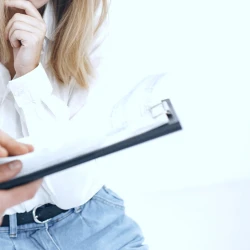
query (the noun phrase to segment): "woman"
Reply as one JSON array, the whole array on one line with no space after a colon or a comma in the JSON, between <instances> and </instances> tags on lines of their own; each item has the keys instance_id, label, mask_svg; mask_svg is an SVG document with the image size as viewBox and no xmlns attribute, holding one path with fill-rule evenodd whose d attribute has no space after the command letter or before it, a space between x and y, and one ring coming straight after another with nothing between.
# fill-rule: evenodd
<instances>
[{"instance_id":1,"label":"woman","mask_svg":"<svg viewBox=\"0 0 250 250\"><path fill-rule=\"evenodd\" d=\"M46 135L50 130L73 120L85 106L89 92L95 82L94 73L99 64L98 51L101 36L99 31L106 17L108 4L105 0L0 0L0 34L0 61L0 91L1 97L0 128L14 138L18 138L41 134ZM114 193L105 187L95 179L96 164L92 162L83 168L78 167L52 176L46 177L36 195L30 200L6 210L0 230L0 248L5 250L12 249L24 250L33 249L73 249L107 250L130 249L148 249L143 244L142 234L137 224L125 215L123 201ZM8 155L2 149L1 156Z\"/></svg>"}]
</instances>

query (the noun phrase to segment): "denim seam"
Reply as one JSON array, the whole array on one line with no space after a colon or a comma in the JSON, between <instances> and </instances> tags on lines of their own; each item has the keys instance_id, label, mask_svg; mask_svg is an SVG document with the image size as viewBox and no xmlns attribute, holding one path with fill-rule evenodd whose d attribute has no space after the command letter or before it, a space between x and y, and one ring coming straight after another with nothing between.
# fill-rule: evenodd
<instances>
[{"instance_id":1,"label":"denim seam","mask_svg":"<svg viewBox=\"0 0 250 250\"><path fill-rule=\"evenodd\" d=\"M54 245L58 250L60 250L60 247L58 246L58 242L56 242L56 241L53 237L51 233L50 233L48 229L49 229L48 225L46 225L46 230L47 234Z\"/></svg>"},{"instance_id":2,"label":"denim seam","mask_svg":"<svg viewBox=\"0 0 250 250\"><path fill-rule=\"evenodd\" d=\"M97 200L107 205L111 205L112 206L120 209L123 210L126 208L122 205L117 204L102 198L103 197L101 197L97 195L96 194L93 198L92 196L92 200Z\"/></svg>"},{"instance_id":3,"label":"denim seam","mask_svg":"<svg viewBox=\"0 0 250 250\"><path fill-rule=\"evenodd\" d=\"M26 228L28 229L22 228L23 229L18 229L18 232L22 232L31 231L37 230L44 229L44 227L34 227L30 228ZM7 231L0 231L0 235L2 233L9 233L9 229L5 230Z\"/></svg>"},{"instance_id":4,"label":"denim seam","mask_svg":"<svg viewBox=\"0 0 250 250\"><path fill-rule=\"evenodd\" d=\"M13 240L13 239L10 238L13 245L13 250L16 250L17 249L15 244Z\"/></svg>"},{"instance_id":5,"label":"denim seam","mask_svg":"<svg viewBox=\"0 0 250 250\"><path fill-rule=\"evenodd\" d=\"M65 219L70 216L70 215L74 213L73 209L72 211L67 211L64 215L57 219L55 219L49 222L48 223L49 226L53 226L59 222Z\"/></svg>"},{"instance_id":6,"label":"denim seam","mask_svg":"<svg viewBox=\"0 0 250 250\"><path fill-rule=\"evenodd\" d=\"M25 228L21 229L18 229L18 232L22 232L31 231L37 230L44 229L44 227L31 227L33 228L23 229Z\"/></svg>"},{"instance_id":7,"label":"denim seam","mask_svg":"<svg viewBox=\"0 0 250 250\"><path fill-rule=\"evenodd\" d=\"M33 237L31 236L34 234L30 234L29 237L29 238L36 247L37 250L39 249L40 250L44 250L44 247Z\"/></svg>"},{"instance_id":8,"label":"denim seam","mask_svg":"<svg viewBox=\"0 0 250 250\"><path fill-rule=\"evenodd\" d=\"M4 234L8 233L9 235L9 229L5 229L0 231L0 236L2 233L6 233Z\"/></svg>"},{"instance_id":9,"label":"denim seam","mask_svg":"<svg viewBox=\"0 0 250 250\"><path fill-rule=\"evenodd\" d=\"M91 228L91 223L88 223L84 218L81 213L78 213L78 216L79 214L81 221L82 219L82 223L87 225L87 226Z\"/></svg>"},{"instance_id":10,"label":"denim seam","mask_svg":"<svg viewBox=\"0 0 250 250\"><path fill-rule=\"evenodd\" d=\"M123 219L123 215L121 216L120 216L113 221L107 226L96 232L95 235L91 235L87 238L85 240L85 244L94 237L95 237L95 243L102 241L103 241L102 237L97 237L97 235L99 235L105 230L107 230L107 228L113 228L117 226L113 224L115 224L122 219ZM82 215L80 215L81 217L82 219Z\"/></svg>"}]
</instances>

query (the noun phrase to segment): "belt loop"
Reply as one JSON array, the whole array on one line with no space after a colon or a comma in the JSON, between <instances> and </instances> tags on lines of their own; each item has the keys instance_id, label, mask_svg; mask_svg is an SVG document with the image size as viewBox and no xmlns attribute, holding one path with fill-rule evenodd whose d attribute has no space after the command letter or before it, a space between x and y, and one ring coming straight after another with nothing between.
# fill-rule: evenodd
<instances>
[{"instance_id":1,"label":"belt loop","mask_svg":"<svg viewBox=\"0 0 250 250\"><path fill-rule=\"evenodd\" d=\"M10 238L16 238L17 236L17 218L16 214L12 214L14 215L9 215L9 225L10 233L9 231L10 235L9 233Z\"/></svg>"},{"instance_id":2,"label":"belt loop","mask_svg":"<svg viewBox=\"0 0 250 250\"><path fill-rule=\"evenodd\" d=\"M80 213L82 209L82 204L81 206L75 207L74 210L75 213Z\"/></svg>"}]
</instances>

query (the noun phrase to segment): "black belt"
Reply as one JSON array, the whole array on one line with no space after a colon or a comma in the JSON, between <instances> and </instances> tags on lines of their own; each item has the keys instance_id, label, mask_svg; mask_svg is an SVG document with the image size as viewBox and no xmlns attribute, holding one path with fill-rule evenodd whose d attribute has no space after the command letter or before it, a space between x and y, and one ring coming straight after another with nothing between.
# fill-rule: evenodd
<instances>
[{"instance_id":1,"label":"black belt","mask_svg":"<svg viewBox=\"0 0 250 250\"><path fill-rule=\"evenodd\" d=\"M31 223L44 223L54 217L58 215L67 211L69 210L64 210L59 208L55 205L49 204L45 204L45 205L34 208L32 211L23 213L17 213L17 225L21 225ZM5 215L3 218L2 224L1 227L9 227L9 215Z\"/></svg>"}]
</instances>

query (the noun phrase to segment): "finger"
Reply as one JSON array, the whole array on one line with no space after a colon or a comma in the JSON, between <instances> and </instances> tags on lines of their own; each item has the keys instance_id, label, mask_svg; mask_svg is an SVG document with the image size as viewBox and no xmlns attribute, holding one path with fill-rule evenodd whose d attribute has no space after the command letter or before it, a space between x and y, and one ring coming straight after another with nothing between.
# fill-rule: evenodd
<instances>
[{"instance_id":1,"label":"finger","mask_svg":"<svg viewBox=\"0 0 250 250\"><path fill-rule=\"evenodd\" d=\"M13 161L5 164L1 164L0 167L0 183L3 182L7 181L7 180L11 179L17 175L20 171L22 167L22 165L20 161Z\"/></svg>"},{"instance_id":2,"label":"finger","mask_svg":"<svg viewBox=\"0 0 250 250\"><path fill-rule=\"evenodd\" d=\"M19 143L22 145L29 150L27 151L29 152L33 152L34 150L34 146L30 145L31 144L27 144Z\"/></svg>"},{"instance_id":3,"label":"finger","mask_svg":"<svg viewBox=\"0 0 250 250\"><path fill-rule=\"evenodd\" d=\"M12 27L15 22L22 22L27 24L37 29L42 31L45 35L46 29L46 23L45 25L44 21L37 20L37 19L30 16L24 15L25 14L16 13L9 21L5 29L6 40L8 37L9 31L11 27Z\"/></svg>"},{"instance_id":4,"label":"finger","mask_svg":"<svg viewBox=\"0 0 250 250\"><path fill-rule=\"evenodd\" d=\"M1 153L0 152L0 157L5 157L9 155L19 155L25 154L33 151L34 149L32 145L20 143L15 140L8 135L2 131L0 131L0 146L6 150L7 150L8 154L8 155L1 155ZM5 152L6 154L6 151Z\"/></svg>"},{"instance_id":5,"label":"finger","mask_svg":"<svg viewBox=\"0 0 250 250\"><path fill-rule=\"evenodd\" d=\"M42 180L37 180L37 181L18 187L8 190L0 191L0 200L4 207L0 210L4 210L8 208L12 207L21 203L27 200L29 200L33 198L40 186L42 182Z\"/></svg>"},{"instance_id":6,"label":"finger","mask_svg":"<svg viewBox=\"0 0 250 250\"><path fill-rule=\"evenodd\" d=\"M9 40L13 47L17 48L22 46L27 47L33 46L34 47L38 46L41 40L39 38L36 34L30 32L19 30L15 30L12 35L13 36L9 37Z\"/></svg>"},{"instance_id":7,"label":"finger","mask_svg":"<svg viewBox=\"0 0 250 250\"><path fill-rule=\"evenodd\" d=\"M30 1L16 0L6 0L5 2L5 6L8 7L13 8L17 8L25 11L26 14L35 18L39 20L43 20L42 17L39 12L35 7Z\"/></svg>"},{"instance_id":8,"label":"finger","mask_svg":"<svg viewBox=\"0 0 250 250\"><path fill-rule=\"evenodd\" d=\"M0 146L0 157L7 157L8 155L8 151L4 148Z\"/></svg>"},{"instance_id":9,"label":"finger","mask_svg":"<svg viewBox=\"0 0 250 250\"><path fill-rule=\"evenodd\" d=\"M17 21L15 22L14 22L10 29L8 34L9 38L10 41L10 36L11 38L15 30L26 31L32 33L37 33L39 37L39 34L40 30L30 25L23 22Z\"/></svg>"}]
</instances>

